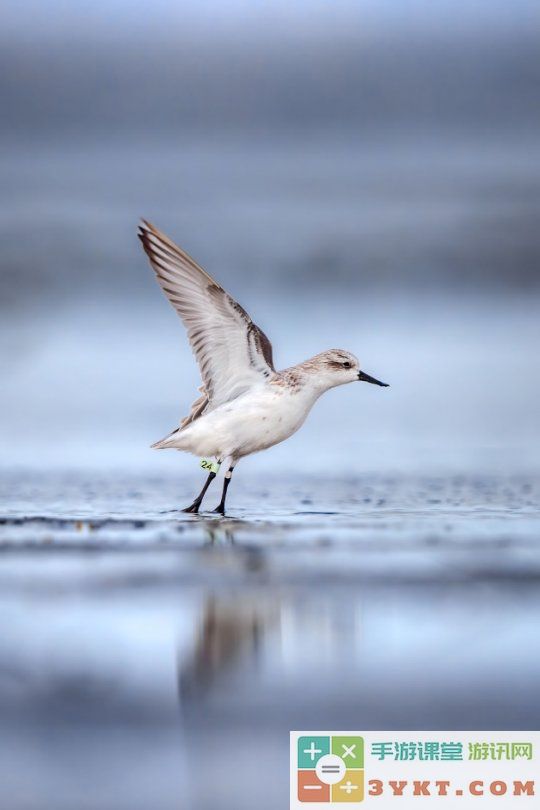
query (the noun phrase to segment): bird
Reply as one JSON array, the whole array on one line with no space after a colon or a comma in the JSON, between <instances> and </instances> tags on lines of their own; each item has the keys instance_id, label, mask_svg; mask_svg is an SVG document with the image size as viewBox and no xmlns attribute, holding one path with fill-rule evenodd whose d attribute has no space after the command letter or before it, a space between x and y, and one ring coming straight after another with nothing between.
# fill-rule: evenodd
<instances>
[{"instance_id":1,"label":"bird","mask_svg":"<svg viewBox=\"0 0 540 810\"><path fill-rule=\"evenodd\" d=\"M235 467L241 459L285 441L300 428L317 399L330 388L361 380L384 388L389 386L363 371L356 356L348 351L337 349L327 350L291 367L276 371L271 342L239 303L190 256L150 222L141 219L138 236L163 291L183 322L202 378L199 394L189 412L172 432L152 445L156 449L172 448L202 457L201 466L210 472L200 493L182 512L197 514L209 487L223 463L225 470L221 500L213 512L225 516L227 493Z\"/></svg>"}]
</instances>

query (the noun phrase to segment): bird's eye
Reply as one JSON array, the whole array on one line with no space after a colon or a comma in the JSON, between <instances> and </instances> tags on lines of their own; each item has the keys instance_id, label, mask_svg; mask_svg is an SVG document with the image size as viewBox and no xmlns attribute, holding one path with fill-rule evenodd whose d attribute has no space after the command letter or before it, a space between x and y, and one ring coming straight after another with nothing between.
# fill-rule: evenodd
<instances>
[{"instance_id":1,"label":"bird's eye","mask_svg":"<svg viewBox=\"0 0 540 810\"><path fill-rule=\"evenodd\" d=\"M347 368L351 368L351 363L349 361L345 361L343 364L343 367L349 369Z\"/></svg>"}]
</instances>

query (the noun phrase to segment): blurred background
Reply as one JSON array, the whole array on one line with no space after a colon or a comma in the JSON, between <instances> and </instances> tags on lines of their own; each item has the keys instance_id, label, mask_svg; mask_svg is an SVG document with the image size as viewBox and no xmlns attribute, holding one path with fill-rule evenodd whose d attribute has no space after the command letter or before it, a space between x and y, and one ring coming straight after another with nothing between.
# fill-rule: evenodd
<instances>
[{"instance_id":1,"label":"blurred background","mask_svg":"<svg viewBox=\"0 0 540 810\"><path fill-rule=\"evenodd\" d=\"M539 728L540 502L539 459L540 232L540 8L536 0L296 0L153 0L4 0L0 14L0 376L0 744L0 805L11 810L270 810L287 805L289 729ZM353 350L366 370L392 387L351 386L328 392L290 441L241 463L229 496L231 516L223 522L173 511L191 501L202 477L196 458L148 449L188 412L200 381L181 323L159 289L135 235L141 215L152 221L198 260L242 304L273 341L276 366L282 368L332 346Z\"/></svg>"},{"instance_id":2,"label":"blurred background","mask_svg":"<svg viewBox=\"0 0 540 810\"><path fill-rule=\"evenodd\" d=\"M2 406L0 425L3 464L27 467L124 467L186 472L197 468L188 456L150 452L148 445L172 429L188 411L200 379L179 322L159 290L135 236L138 217L150 219L186 249L235 296L273 340L277 367L285 367L333 345L358 354L365 369L392 384L388 392L362 387L331 392L318 405L303 431L286 444L246 463L245 470L278 471L301 455L313 470L344 464L350 469L507 469L533 465L540 441L537 427L540 260L539 55L540 12L534 0L461 2L373 0L242 2L73 2L8 2L2 9L0 87L3 104L0 179Z\"/></svg>"}]
</instances>

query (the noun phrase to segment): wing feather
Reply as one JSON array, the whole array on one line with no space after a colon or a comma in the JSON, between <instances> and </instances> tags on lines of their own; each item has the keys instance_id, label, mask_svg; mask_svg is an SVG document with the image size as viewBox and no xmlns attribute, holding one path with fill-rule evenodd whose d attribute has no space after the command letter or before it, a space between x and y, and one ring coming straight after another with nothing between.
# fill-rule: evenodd
<instances>
[{"instance_id":1,"label":"wing feather","mask_svg":"<svg viewBox=\"0 0 540 810\"><path fill-rule=\"evenodd\" d=\"M198 418L201 414L237 397L250 387L267 379L275 373L271 343L263 332L253 322L245 310L204 270L192 258L149 222L142 220L138 234L161 287L186 326L189 340L200 369L203 383L200 389L202 396L195 401L189 414L182 422L182 427Z\"/></svg>"}]
</instances>

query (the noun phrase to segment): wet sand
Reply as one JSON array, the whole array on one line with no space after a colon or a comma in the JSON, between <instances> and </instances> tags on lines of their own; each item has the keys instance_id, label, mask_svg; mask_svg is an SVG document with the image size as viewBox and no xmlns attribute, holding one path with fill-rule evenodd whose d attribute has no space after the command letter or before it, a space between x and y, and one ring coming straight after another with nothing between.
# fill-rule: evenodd
<instances>
[{"instance_id":1,"label":"wet sand","mask_svg":"<svg viewBox=\"0 0 540 810\"><path fill-rule=\"evenodd\" d=\"M0 641L0 709L2 717L1 805L12 810L107 810L190 809L271 810L286 806L288 786L288 733L290 729L538 728L540 577L540 480L532 476L421 478L377 475L330 481L319 478L236 480L228 518L186 516L175 509L189 502L195 482L163 477L74 475L38 476L22 473L1 478L0 579L2 630Z\"/></svg>"}]
</instances>

